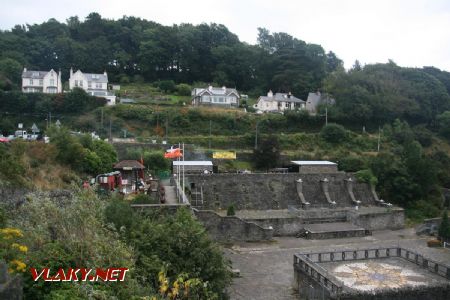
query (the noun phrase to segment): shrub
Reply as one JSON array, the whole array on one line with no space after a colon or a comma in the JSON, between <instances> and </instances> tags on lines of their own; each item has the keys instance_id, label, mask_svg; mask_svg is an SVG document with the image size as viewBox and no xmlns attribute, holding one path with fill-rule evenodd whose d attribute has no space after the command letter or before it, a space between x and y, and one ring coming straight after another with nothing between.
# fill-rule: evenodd
<instances>
[{"instance_id":1,"label":"shrub","mask_svg":"<svg viewBox=\"0 0 450 300\"><path fill-rule=\"evenodd\" d=\"M347 136L347 132L345 129L342 125L334 124L328 124L321 129L320 135L325 141L329 143L336 144L341 143L347 140L348 134Z\"/></svg>"},{"instance_id":2,"label":"shrub","mask_svg":"<svg viewBox=\"0 0 450 300\"><path fill-rule=\"evenodd\" d=\"M178 84L176 87L177 94L181 96L190 96L191 94L191 86L187 84L181 83L182 84Z\"/></svg>"},{"instance_id":3,"label":"shrub","mask_svg":"<svg viewBox=\"0 0 450 300\"><path fill-rule=\"evenodd\" d=\"M162 80L164 81L159 81L157 84L158 88L166 93L170 93L175 91L176 88L175 83L173 80Z\"/></svg>"},{"instance_id":4,"label":"shrub","mask_svg":"<svg viewBox=\"0 0 450 300\"><path fill-rule=\"evenodd\" d=\"M363 158L355 156L348 156L340 159L338 165L340 170L342 170L348 172L355 172L359 170L364 169L365 165L365 161Z\"/></svg>"},{"instance_id":5,"label":"shrub","mask_svg":"<svg viewBox=\"0 0 450 300\"><path fill-rule=\"evenodd\" d=\"M365 170L361 170L355 173L355 176L358 181L367 183L371 185L372 186L376 186L377 182L378 184L378 180L376 177L372 172L370 169L363 169Z\"/></svg>"},{"instance_id":6,"label":"shrub","mask_svg":"<svg viewBox=\"0 0 450 300\"><path fill-rule=\"evenodd\" d=\"M234 205L230 205L227 210L227 216L235 216L235 210Z\"/></svg>"}]
</instances>

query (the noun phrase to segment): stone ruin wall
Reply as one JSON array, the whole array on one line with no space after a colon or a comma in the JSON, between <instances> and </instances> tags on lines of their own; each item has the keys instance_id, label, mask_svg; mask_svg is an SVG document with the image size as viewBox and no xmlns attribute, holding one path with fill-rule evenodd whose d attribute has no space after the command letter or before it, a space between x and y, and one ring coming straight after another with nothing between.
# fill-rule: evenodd
<instances>
[{"instance_id":1,"label":"stone ruin wall","mask_svg":"<svg viewBox=\"0 0 450 300\"><path fill-rule=\"evenodd\" d=\"M349 207L354 206L347 189L345 180L353 176L340 172L334 173L308 174L293 173L283 174L224 174L202 175L188 175L186 181L189 189L192 182L195 186L192 191L199 190L202 185L204 203L202 209L227 209L230 205L234 205L235 209L240 210L246 209L251 210L286 209L289 207L301 208L302 204L297 193L296 180L303 179L303 193L306 201L311 203L311 207L330 207L321 186L321 181L326 177L329 181L329 193L332 201L336 201L336 207ZM368 183L357 183L353 177L353 191L356 199L362 202L361 205L366 206L376 205Z\"/></svg>"}]
</instances>

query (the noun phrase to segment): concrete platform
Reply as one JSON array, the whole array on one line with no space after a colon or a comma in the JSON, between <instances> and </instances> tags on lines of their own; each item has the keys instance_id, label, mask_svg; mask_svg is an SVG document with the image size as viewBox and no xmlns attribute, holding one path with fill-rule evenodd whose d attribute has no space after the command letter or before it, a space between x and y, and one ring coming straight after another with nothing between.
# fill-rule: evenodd
<instances>
[{"instance_id":1,"label":"concrete platform","mask_svg":"<svg viewBox=\"0 0 450 300\"><path fill-rule=\"evenodd\" d=\"M304 228L301 232L302 236L307 239L327 239L336 238L359 237L363 237L369 234L370 236L370 232L366 231L364 228L358 227L347 222L337 222L333 223L311 224L305 224Z\"/></svg>"}]
</instances>

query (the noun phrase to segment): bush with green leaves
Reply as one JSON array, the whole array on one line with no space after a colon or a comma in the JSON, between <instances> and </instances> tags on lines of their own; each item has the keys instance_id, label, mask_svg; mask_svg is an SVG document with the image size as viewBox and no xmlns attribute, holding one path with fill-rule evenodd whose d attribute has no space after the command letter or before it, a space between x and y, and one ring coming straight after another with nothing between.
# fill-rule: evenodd
<instances>
[{"instance_id":1,"label":"bush with green leaves","mask_svg":"<svg viewBox=\"0 0 450 300\"><path fill-rule=\"evenodd\" d=\"M377 185L378 181L378 180L375 175L374 175L370 169L363 169L365 170L361 170L355 173L355 176L358 181L370 184L370 185L375 187Z\"/></svg>"},{"instance_id":2,"label":"bush with green leaves","mask_svg":"<svg viewBox=\"0 0 450 300\"><path fill-rule=\"evenodd\" d=\"M227 209L227 216L234 216L235 214L235 209L234 205L230 205Z\"/></svg>"},{"instance_id":3,"label":"bush with green leaves","mask_svg":"<svg viewBox=\"0 0 450 300\"><path fill-rule=\"evenodd\" d=\"M157 289L158 276L159 270L167 269L167 276L173 278L179 274L186 274L191 278L198 278L207 284L210 290L221 299L226 299L225 290L231 280L228 263L224 258L219 247L211 241L204 228L192 215L190 210L181 208L173 215L160 211L144 214L133 213L133 224L130 229L126 230L127 241L137 252L136 268L143 282L153 284L153 288Z\"/></svg>"},{"instance_id":4,"label":"bush with green leaves","mask_svg":"<svg viewBox=\"0 0 450 300\"><path fill-rule=\"evenodd\" d=\"M182 96L189 96L191 95L192 87L190 85L183 83L176 85L176 89L177 95Z\"/></svg>"},{"instance_id":5,"label":"bush with green leaves","mask_svg":"<svg viewBox=\"0 0 450 300\"><path fill-rule=\"evenodd\" d=\"M323 127L320 133L320 136L327 142L333 144L337 144L342 143L346 141L348 137L348 134L345 128L341 125L331 123Z\"/></svg>"}]
</instances>

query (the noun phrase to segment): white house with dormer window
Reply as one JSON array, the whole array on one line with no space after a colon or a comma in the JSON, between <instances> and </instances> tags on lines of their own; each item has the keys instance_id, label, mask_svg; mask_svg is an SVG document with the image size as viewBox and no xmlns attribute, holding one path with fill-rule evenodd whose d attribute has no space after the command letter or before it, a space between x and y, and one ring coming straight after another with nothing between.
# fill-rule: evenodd
<instances>
[{"instance_id":1,"label":"white house with dormer window","mask_svg":"<svg viewBox=\"0 0 450 300\"><path fill-rule=\"evenodd\" d=\"M61 72L57 72L52 69L49 71L41 71L27 70L27 68L24 68L22 74L22 91L25 93L62 93Z\"/></svg>"},{"instance_id":2,"label":"white house with dormer window","mask_svg":"<svg viewBox=\"0 0 450 300\"><path fill-rule=\"evenodd\" d=\"M106 98L107 102L107 105L116 105L116 97L114 93L108 90L108 77L106 71L102 74L84 73L80 70L73 72L73 69L71 67L70 71L69 86L70 90L77 87L85 90L89 94L93 96Z\"/></svg>"},{"instance_id":3,"label":"white house with dormer window","mask_svg":"<svg viewBox=\"0 0 450 300\"><path fill-rule=\"evenodd\" d=\"M199 105L211 105L216 106L235 107L239 107L239 102L240 96L236 89L229 88L223 87L214 87L210 86L207 88L194 88L191 93L192 97L192 105L198 106Z\"/></svg>"}]
</instances>

